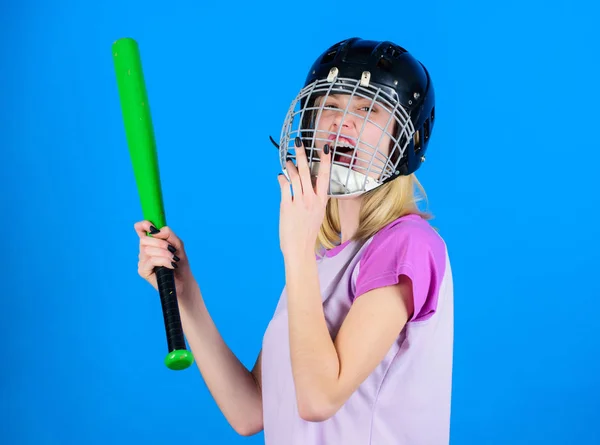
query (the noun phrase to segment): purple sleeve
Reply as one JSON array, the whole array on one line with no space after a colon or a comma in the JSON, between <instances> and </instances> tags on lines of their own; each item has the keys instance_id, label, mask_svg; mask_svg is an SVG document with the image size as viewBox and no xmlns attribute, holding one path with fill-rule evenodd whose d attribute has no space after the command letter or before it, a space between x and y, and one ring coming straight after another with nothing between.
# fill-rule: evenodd
<instances>
[{"instance_id":1,"label":"purple sleeve","mask_svg":"<svg viewBox=\"0 0 600 445\"><path fill-rule=\"evenodd\" d=\"M355 299L369 291L376 288L398 284L400 275L405 275L411 280L413 288L414 312L409 321L420 321L428 319L434 314L437 306L439 287L444 274L446 254L444 242L429 224L425 221L419 222L405 221L386 228L376 235L367 247L360 261L355 287Z\"/></svg>"}]
</instances>

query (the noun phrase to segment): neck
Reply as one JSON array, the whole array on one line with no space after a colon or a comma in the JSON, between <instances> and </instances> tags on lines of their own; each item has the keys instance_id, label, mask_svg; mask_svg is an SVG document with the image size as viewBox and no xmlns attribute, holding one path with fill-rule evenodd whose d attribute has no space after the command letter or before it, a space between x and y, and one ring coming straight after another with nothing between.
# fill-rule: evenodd
<instances>
[{"instance_id":1,"label":"neck","mask_svg":"<svg viewBox=\"0 0 600 445\"><path fill-rule=\"evenodd\" d=\"M344 243L353 237L357 230L359 225L359 216L361 204L361 197L356 198L346 199L339 199L337 203L338 207L339 217L341 229L341 242Z\"/></svg>"}]
</instances>

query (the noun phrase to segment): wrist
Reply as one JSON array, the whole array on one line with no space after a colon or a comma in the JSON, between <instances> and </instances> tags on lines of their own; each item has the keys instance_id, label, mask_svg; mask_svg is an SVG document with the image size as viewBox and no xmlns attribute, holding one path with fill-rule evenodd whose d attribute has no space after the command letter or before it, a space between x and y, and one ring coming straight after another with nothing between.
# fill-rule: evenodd
<instances>
[{"instance_id":1,"label":"wrist","mask_svg":"<svg viewBox=\"0 0 600 445\"><path fill-rule=\"evenodd\" d=\"M181 289L177 290L178 299L182 302L191 302L195 301L202 300L202 298L198 283L191 274L188 276L184 276L181 281Z\"/></svg>"},{"instance_id":2,"label":"wrist","mask_svg":"<svg viewBox=\"0 0 600 445\"><path fill-rule=\"evenodd\" d=\"M285 276L286 286L288 290L288 296L291 294L297 295L298 293L303 294L307 292L311 293L314 291L312 282L318 277L316 260L313 252L307 252L288 257L285 262Z\"/></svg>"},{"instance_id":3,"label":"wrist","mask_svg":"<svg viewBox=\"0 0 600 445\"><path fill-rule=\"evenodd\" d=\"M290 250L283 253L286 270L288 268L295 268L303 266L303 265L310 264L315 261L315 253L313 249L308 247L303 248Z\"/></svg>"}]
</instances>

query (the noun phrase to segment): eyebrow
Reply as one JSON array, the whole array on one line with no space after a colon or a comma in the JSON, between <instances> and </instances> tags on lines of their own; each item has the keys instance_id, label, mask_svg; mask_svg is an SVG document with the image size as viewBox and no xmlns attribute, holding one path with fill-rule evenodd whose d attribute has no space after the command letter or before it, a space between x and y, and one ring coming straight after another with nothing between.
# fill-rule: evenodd
<instances>
[{"instance_id":1,"label":"eyebrow","mask_svg":"<svg viewBox=\"0 0 600 445\"><path fill-rule=\"evenodd\" d=\"M378 102L371 99L366 98L358 96L354 96L352 100L359 101L363 101L371 103L375 102L376 103ZM333 98L334 99L339 99L341 95L342 96L349 96L346 94L335 93L333 94L328 94L327 99ZM320 96L315 100L322 101L325 99L325 96Z\"/></svg>"}]
</instances>

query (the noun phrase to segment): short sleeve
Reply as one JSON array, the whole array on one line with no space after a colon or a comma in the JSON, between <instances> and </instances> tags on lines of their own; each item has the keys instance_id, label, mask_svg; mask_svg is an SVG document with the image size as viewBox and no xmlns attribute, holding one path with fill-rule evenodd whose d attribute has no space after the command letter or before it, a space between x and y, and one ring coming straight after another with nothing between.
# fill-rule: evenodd
<instances>
[{"instance_id":1,"label":"short sleeve","mask_svg":"<svg viewBox=\"0 0 600 445\"><path fill-rule=\"evenodd\" d=\"M411 280L413 288L414 312L409 321L422 321L431 317L436 311L440 284L443 277L446 263L446 250L445 243L433 228L425 220L419 219L411 219L401 220L386 227L376 234L366 248L358 265L358 272L356 276L354 299L376 288L397 284L401 275L405 275Z\"/></svg>"}]
</instances>

